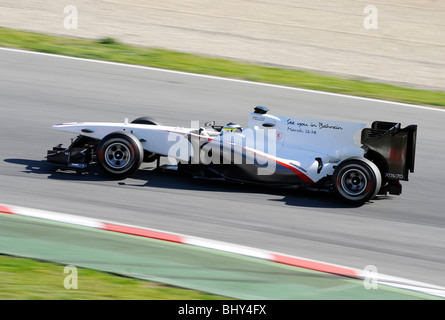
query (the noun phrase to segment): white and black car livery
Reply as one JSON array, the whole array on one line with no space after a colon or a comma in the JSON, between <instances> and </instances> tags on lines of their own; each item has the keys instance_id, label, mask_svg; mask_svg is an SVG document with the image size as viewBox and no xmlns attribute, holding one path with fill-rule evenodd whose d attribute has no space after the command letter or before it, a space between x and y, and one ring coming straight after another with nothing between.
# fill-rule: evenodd
<instances>
[{"instance_id":1,"label":"white and black car livery","mask_svg":"<svg viewBox=\"0 0 445 320\"><path fill-rule=\"evenodd\" d=\"M362 123L271 115L266 107L258 105L250 115L246 129L233 123L221 126L209 121L204 127L192 128L165 126L148 117L141 117L129 123L127 119L122 123L96 122L76 122L53 125L54 129L73 133L78 135L68 148L57 146L47 152L47 161L67 167L80 169L96 162L109 177L122 179L132 175L145 162L156 162L159 166L161 157L165 157L179 169L199 177L247 183L256 183L286 187L302 187L335 192L349 203L362 204L372 199L378 194L388 194L400 195L402 189L400 181L408 181L409 173L414 171L417 125L412 125L402 128L400 123L376 121L368 128Z\"/></svg>"}]
</instances>

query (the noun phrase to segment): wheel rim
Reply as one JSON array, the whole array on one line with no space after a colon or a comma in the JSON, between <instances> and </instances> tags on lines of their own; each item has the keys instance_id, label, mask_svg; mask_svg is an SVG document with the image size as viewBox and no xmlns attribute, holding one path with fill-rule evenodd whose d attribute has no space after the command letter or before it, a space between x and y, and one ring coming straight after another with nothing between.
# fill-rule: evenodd
<instances>
[{"instance_id":1,"label":"wheel rim","mask_svg":"<svg viewBox=\"0 0 445 320\"><path fill-rule=\"evenodd\" d=\"M111 143L106 149L104 154L106 163L113 169L121 169L127 166L131 161L131 153L129 148L125 144L121 143Z\"/></svg>"},{"instance_id":2,"label":"wheel rim","mask_svg":"<svg viewBox=\"0 0 445 320\"><path fill-rule=\"evenodd\" d=\"M367 189L368 182L367 177L362 171L355 169L349 169L342 175L341 180L342 189L350 196L356 196L360 194Z\"/></svg>"}]
</instances>

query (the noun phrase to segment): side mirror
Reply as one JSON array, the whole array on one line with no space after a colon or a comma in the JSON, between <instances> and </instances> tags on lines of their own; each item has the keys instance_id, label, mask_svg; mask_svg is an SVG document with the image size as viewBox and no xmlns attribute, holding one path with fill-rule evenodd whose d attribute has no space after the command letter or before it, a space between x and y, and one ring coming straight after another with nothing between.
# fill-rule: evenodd
<instances>
[{"instance_id":1,"label":"side mirror","mask_svg":"<svg viewBox=\"0 0 445 320\"><path fill-rule=\"evenodd\" d=\"M211 127L215 125L215 121L208 121L210 122L205 122L205 127Z\"/></svg>"}]
</instances>

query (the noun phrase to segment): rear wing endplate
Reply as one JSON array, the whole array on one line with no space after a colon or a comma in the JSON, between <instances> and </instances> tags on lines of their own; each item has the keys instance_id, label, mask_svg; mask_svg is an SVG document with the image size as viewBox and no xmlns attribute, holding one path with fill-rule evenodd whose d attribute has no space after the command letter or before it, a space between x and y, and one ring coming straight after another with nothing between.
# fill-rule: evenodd
<instances>
[{"instance_id":1,"label":"rear wing endplate","mask_svg":"<svg viewBox=\"0 0 445 320\"><path fill-rule=\"evenodd\" d=\"M386 161L386 172L383 173L385 178L392 180L403 180L407 181L409 172L414 172L416 147L417 125L412 125L402 128L400 123L387 122L381 121L376 121L372 123L371 128L366 128L362 130L361 137L361 143L371 150L381 155Z\"/></svg>"}]
</instances>

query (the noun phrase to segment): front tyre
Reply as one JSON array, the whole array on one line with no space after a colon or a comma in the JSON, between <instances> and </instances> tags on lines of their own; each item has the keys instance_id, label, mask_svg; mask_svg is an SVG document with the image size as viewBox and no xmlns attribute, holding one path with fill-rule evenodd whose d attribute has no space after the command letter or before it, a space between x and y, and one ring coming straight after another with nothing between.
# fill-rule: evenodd
<instances>
[{"instance_id":1,"label":"front tyre","mask_svg":"<svg viewBox=\"0 0 445 320\"><path fill-rule=\"evenodd\" d=\"M134 135L124 132L115 132L108 135L101 140L97 147L97 158L99 166L105 174L113 178L119 179L123 179L129 176L139 169L142 162L144 151L140 142Z\"/></svg>"},{"instance_id":2,"label":"front tyre","mask_svg":"<svg viewBox=\"0 0 445 320\"><path fill-rule=\"evenodd\" d=\"M374 163L364 158L350 158L340 163L339 165L335 170L333 176L333 184L335 192L348 202L354 204L359 205L363 204L372 199L377 195L382 183L382 179L380 171Z\"/></svg>"}]
</instances>

